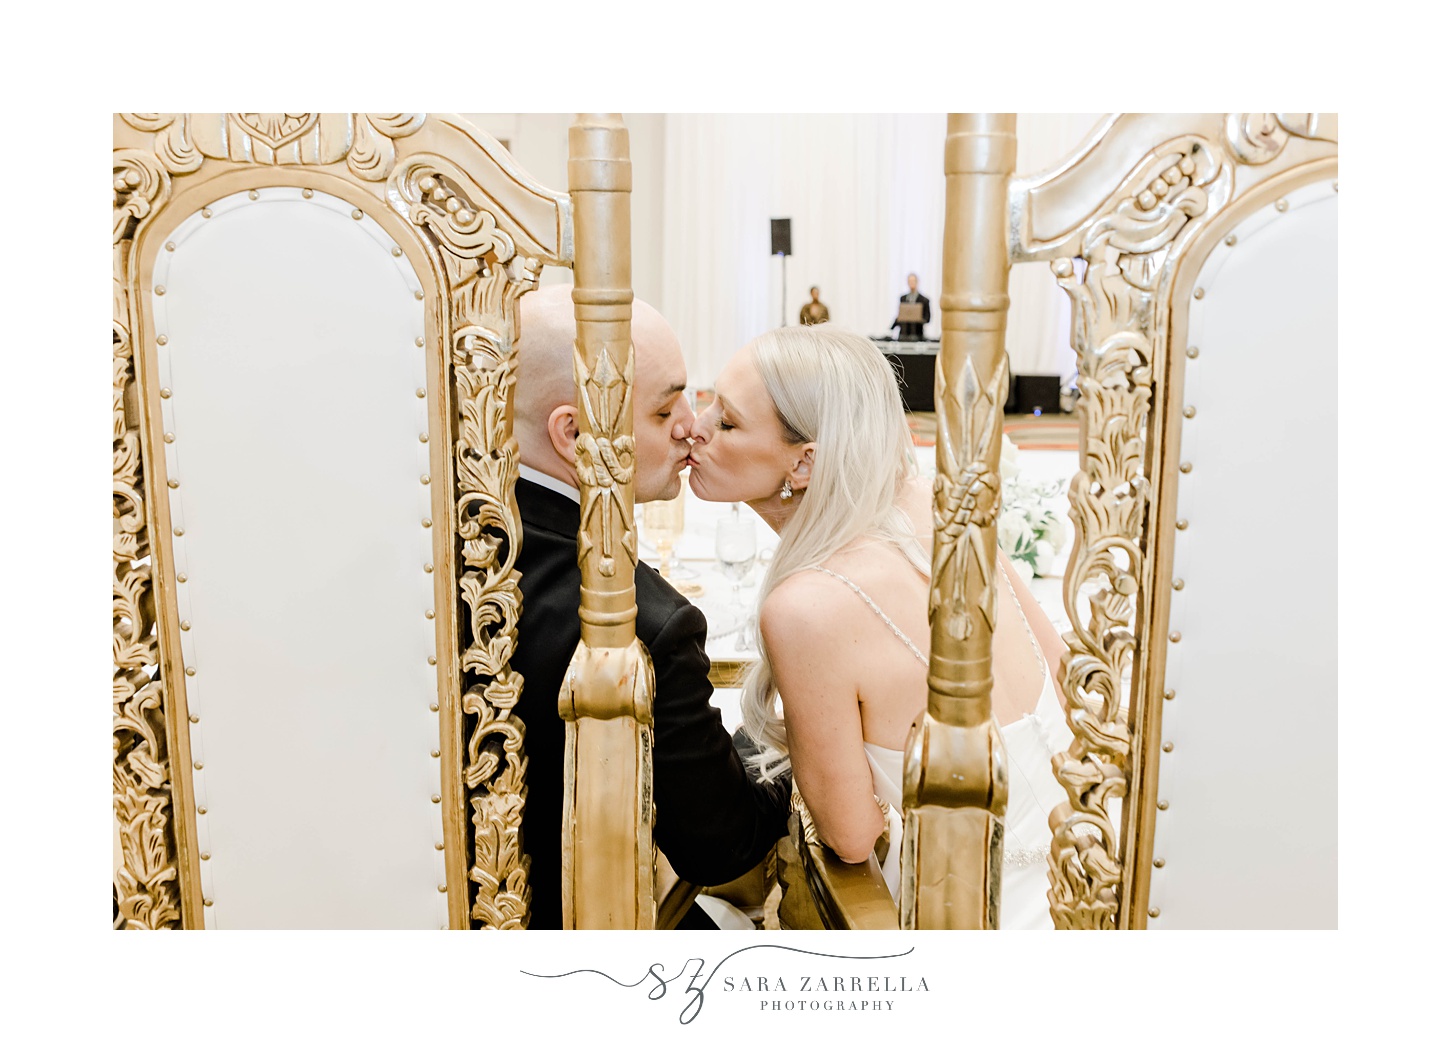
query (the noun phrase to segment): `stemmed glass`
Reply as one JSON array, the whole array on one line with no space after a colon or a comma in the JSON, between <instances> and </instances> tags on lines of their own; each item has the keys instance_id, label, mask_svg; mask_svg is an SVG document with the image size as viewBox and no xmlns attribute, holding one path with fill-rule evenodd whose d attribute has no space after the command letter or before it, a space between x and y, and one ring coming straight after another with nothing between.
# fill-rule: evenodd
<instances>
[{"instance_id":1,"label":"stemmed glass","mask_svg":"<svg viewBox=\"0 0 1451 1043\"><path fill-rule=\"evenodd\" d=\"M732 595L730 607L738 611L745 608L740 597L741 584L754 565L756 553L756 527L754 518L741 512L739 504L733 504L730 514L719 519L716 528L716 556L724 572L732 581Z\"/></svg>"},{"instance_id":2,"label":"stemmed glass","mask_svg":"<svg viewBox=\"0 0 1451 1043\"><path fill-rule=\"evenodd\" d=\"M677 551L678 542L685 532L685 500L686 492L683 482L680 492L673 499L648 502L640 506L640 529L644 538L656 547L660 557L659 571L662 577L674 581L695 579L698 573L682 564Z\"/></svg>"}]
</instances>

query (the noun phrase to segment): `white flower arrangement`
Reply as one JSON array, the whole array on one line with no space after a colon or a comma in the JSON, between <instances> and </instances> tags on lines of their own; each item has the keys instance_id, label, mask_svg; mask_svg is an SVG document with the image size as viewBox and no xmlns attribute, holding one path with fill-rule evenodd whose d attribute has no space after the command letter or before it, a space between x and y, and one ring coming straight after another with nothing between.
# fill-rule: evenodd
<instances>
[{"instance_id":1,"label":"white flower arrangement","mask_svg":"<svg viewBox=\"0 0 1451 1043\"><path fill-rule=\"evenodd\" d=\"M1024 580L1046 575L1068 538L1069 528L1065 520L1047 504L1063 492L1064 481L1038 482L1020 478L1017 447L1004 435L1001 454L1002 504L997 531L998 544Z\"/></svg>"}]
</instances>

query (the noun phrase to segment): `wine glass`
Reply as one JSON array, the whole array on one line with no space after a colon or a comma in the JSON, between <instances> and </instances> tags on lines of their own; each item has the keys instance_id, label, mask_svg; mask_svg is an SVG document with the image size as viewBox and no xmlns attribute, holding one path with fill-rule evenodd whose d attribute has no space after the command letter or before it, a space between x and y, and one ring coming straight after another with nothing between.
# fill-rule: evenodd
<instances>
[{"instance_id":1,"label":"wine glass","mask_svg":"<svg viewBox=\"0 0 1451 1043\"><path fill-rule=\"evenodd\" d=\"M741 584L754 565L756 552L756 527L754 518L741 512L739 504L733 504L730 514L719 519L716 530L716 555L724 573L732 579L732 592L731 607L736 610L744 607L740 597Z\"/></svg>"},{"instance_id":2,"label":"wine glass","mask_svg":"<svg viewBox=\"0 0 1451 1043\"><path fill-rule=\"evenodd\" d=\"M684 502L682 497L669 500L660 500L644 503L642 510L642 532L646 539L657 547L660 559L659 571L662 577L669 579L674 559L674 543L684 532Z\"/></svg>"},{"instance_id":3,"label":"wine glass","mask_svg":"<svg viewBox=\"0 0 1451 1043\"><path fill-rule=\"evenodd\" d=\"M687 488L683 482L679 493L669 501L654 501L640 505L640 528L645 539L656 546L660 557L660 574L673 582L677 580L695 580L699 573L682 563L678 553L678 544L684 534ZM677 588L689 591L695 584L676 584Z\"/></svg>"}]
</instances>

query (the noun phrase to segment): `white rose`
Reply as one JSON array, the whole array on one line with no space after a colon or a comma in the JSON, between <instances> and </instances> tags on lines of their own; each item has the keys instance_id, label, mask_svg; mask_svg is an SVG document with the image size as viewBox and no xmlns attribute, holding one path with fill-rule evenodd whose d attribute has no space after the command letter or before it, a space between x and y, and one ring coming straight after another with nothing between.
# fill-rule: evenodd
<instances>
[{"instance_id":1,"label":"white rose","mask_svg":"<svg viewBox=\"0 0 1451 1043\"><path fill-rule=\"evenodd\" d=\"M1007 436L1002 436L1000 463L1000 475L1004 481L1017 476L1020 470L1018 462L1018 449Z\"/></svg>"},{"instance_id":2,"label":"white rose","mask_svg":"<svg viewBox=\"0 0 1451 1043\"><path fill-rule=\"evenodd\" d=\"M1069 527L1065 520L1054 512L1049 511L1045 513L1044 521L1045 537L1053 546L1057 550L1061 550L1069 536Z\"/></svg>"},{"instance_id":3,"label":"white rose","mask_svg":"<svg viewBox=\"0 0 1451 1043\"><path fill-rule=\"evenodd\" d=\"M1010 563L1025 583L1029 582L1033 577L1033 570L1031 564L1020 558L1010 558Z\"/></svg>"},{"instance_id":4,"label":"white rose","mask_svg":"<svg viewBox=\"0 0 1451 1043\"><path fill-rule=\"evenodd\" d=\"M1056 558L1056 550L1051 543L1045 540L1039 540L1033 546L1031 556L1032 564L1034 573L1039 576L1045 576L1049 574Z\"/></svg>"},{"instance_id":5,"label":"white rose","mask_svg":"<svg viewBox=\"0 0 1451 1043\"><path fill-rule=\"evenodd\" d=\"M1003 512L998 521L998 543L1001 549L1011 557L1027 551L1033 543L1033 532L1020 511L1015 509Z\"/></svg>"}]
</instances>

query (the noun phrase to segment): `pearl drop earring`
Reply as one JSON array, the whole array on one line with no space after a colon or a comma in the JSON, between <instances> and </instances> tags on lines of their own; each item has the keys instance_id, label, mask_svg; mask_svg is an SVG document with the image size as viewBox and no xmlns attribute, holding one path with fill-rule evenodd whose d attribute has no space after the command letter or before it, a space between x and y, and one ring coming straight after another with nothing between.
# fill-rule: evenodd
<instances>
[{"instance_id":1,"label":"pearl drop earring","mask_svg":"<svg viewBox=\"0 0 1451 1043\"><path fill-rule=\"evenodd\" d=\"M790 483L790 478L785 478L782 487L780 494L780 498L784 501L791 499L793 495L793 490Z\"/></svg>"}]
</instances>

